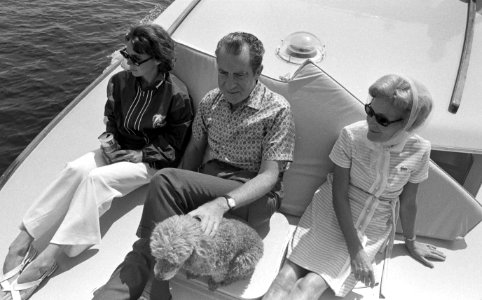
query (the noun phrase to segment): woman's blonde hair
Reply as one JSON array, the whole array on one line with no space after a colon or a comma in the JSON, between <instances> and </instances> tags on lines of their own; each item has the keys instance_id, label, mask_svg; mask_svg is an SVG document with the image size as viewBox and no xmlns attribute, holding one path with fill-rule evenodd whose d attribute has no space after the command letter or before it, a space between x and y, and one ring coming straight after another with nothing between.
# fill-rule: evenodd
<instances>
[{"instance_id":1,"label":"woman's blonde hair","mask_svg":"<svg viewBox=\"0 0 482 300\"><path fill-rule=\"evenodd\" d=\"M410 115L413 103L413 94L418 95L418 109L415 119L410 127L405 130L412 131L421 126L428 117L432 109L433 104L432 97L428 90L424 85L417 81L412 79L406 79L400 75L390 74L381 77L369 87L369 92L370 96L387 100L392 101L393 105L405 111L404 124L406 124ZM413 89L417 91L414 93Z\"/></svg>"}]
</instances>

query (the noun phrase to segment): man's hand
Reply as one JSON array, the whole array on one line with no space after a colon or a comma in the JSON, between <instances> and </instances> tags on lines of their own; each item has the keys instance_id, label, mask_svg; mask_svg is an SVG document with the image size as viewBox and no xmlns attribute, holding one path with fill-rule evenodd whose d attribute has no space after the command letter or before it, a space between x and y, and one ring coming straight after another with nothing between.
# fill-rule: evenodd
<instances>
[{"instance_id":1,"label":"man's hand","mask_svg":"<svg viewBox=\"0 0 482 300\"><path fill-rule=\"evenodd\" d=\"M122 161L136 163L142 162L142 159L143 155L141 150L118 150L113 152L106 154L110 159L111 163L121 162Z\"/></svg>"},{"instance_id":2,"label":"man's hand","mask_svg":"<svg viewBox=\"0 0 482 300\"><path fill-rule=\"evenodd\" d=\"M430 268L433 268L433 264L426 259L433 259L431 260L445 261L446 257L443 252L439 251L435 246L414 241L405 241L405 245L410 255L415 259L420 262L424 265Z\"/></svg>"},{"instance_id":3,"label":"man's hand","mask_svg":"<svg viewBox=\"0 0 482 300\"><path fill-rule=\"evenodd\" d=\"M373 288L375 285L375 277L374 273L373 268L366 253L364 249L360 249L356 254L354 258L352 258L351 263L352 272L357 280L364 282L365 286L369 286Z\"/></svg>"},{"instance_id":4,"label":"man's hand","mask_svg":"<svg viewBox=\"0 0 482 300\"><path fill-rule=\"evenodd\" d=\"M214 236L217 230L225 212L229 211L229 208L224 197L219 197L215 199L202 205L188 214L191 216L200 219L201 223L201 227L205 234L212 236Z\"/></svg>"}]
</instances>

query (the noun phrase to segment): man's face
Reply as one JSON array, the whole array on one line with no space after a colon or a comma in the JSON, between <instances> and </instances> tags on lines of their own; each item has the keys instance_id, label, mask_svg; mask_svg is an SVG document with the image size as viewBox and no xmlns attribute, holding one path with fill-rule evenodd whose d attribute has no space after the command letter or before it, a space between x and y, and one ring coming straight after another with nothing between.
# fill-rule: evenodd
<instances>
[{"instance_id":1,"label":"man's face","mask_svg":"<svg viewBox=\"0 0 482 300\"><path fill-rule=\"evenodd\" d=\"M218 80L218 85L221 91L229 103L233 105L239 104L248 97L254 88L262 70L261 66L256 72L253 72L250 63L250 56L248 47L245 46L239 55L235 55L225 52L223 48L219 52L217 56Z\"/></svg>"}]
</instances>

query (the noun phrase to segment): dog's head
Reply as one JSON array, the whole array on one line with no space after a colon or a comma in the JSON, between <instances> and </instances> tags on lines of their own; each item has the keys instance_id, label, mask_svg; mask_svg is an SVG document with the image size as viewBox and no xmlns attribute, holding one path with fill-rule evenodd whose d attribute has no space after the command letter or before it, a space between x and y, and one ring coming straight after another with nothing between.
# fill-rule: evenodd
<instances>
[{"instance_id":1,"label":"dog's head","mask_svg":"<svg viewBox=\"0 0 482 300\"><path fill-rule=\"evenodd\" d=\"M198 221L187 215L179 216L175 215L158 224L152 232L150 245L152 254L156 260L154 271L156 277L160 280L168 280L175 276L184 263L191 255L195 245L201 235L201 230Z\"/></svg>"}]
</instances>

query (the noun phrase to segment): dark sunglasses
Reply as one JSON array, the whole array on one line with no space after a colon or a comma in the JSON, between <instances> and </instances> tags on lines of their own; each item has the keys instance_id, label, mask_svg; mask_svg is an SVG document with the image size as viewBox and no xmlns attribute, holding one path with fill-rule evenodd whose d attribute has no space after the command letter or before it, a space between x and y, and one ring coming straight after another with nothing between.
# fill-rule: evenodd
<instances>
[{"instance_id":1,"label":"dark sunglasses","mask_svg":"<svg viewBox=\"0 0 482 300\"><path fill-rule=\"evenodd\" d=\"M153 58L151 57L150 57L144 60L139 60L139 58L135 56L132 56L127 52L126 48L123 48L120 52L123 57L131 61L134 65L139 66L144 63Z\"/></svg>"},{"instance_id":2,"label":"dark sunglasses","mask_svg":"<svg viewBox=\"0 0 482 300\"><path fill-rule=\"evenodd\" d=\"M404 119L393 120L395 121L389 121L387 118L376 113L375 112L371 106L371 103L367 103L369 104L365 104L365 110L366 114L370 117L375 117L376 122L382 126L385 127L389 126L390 124L402 121Z\"/></svg>"}]
</instances>

